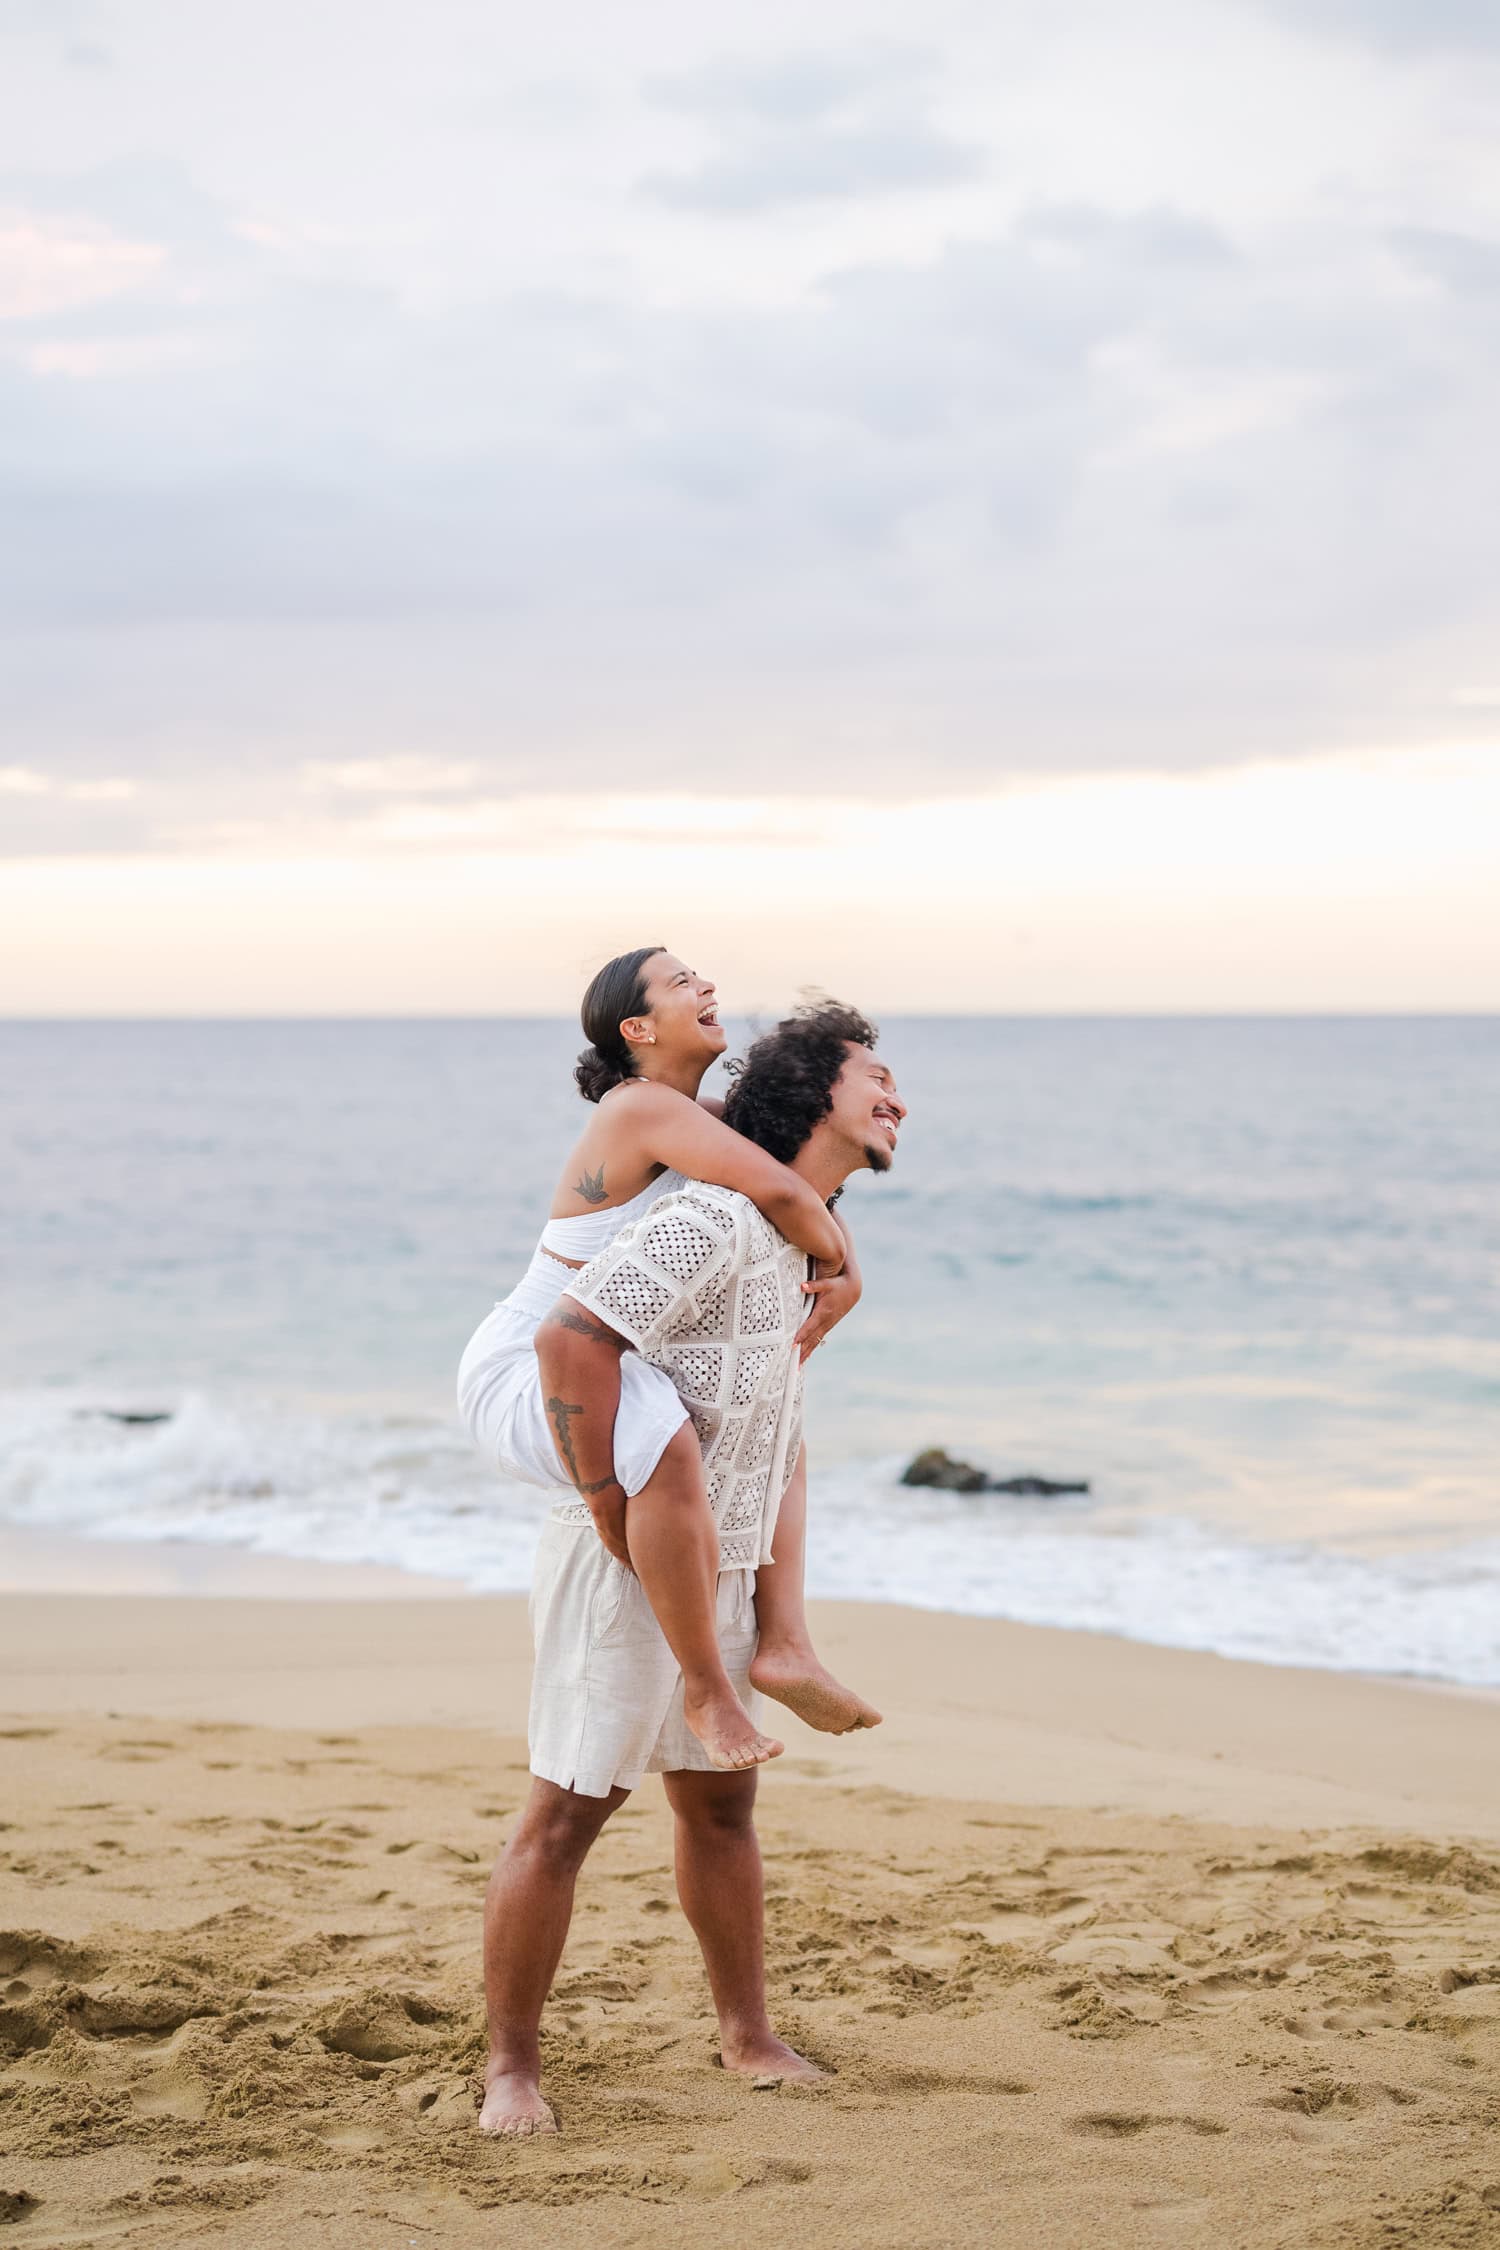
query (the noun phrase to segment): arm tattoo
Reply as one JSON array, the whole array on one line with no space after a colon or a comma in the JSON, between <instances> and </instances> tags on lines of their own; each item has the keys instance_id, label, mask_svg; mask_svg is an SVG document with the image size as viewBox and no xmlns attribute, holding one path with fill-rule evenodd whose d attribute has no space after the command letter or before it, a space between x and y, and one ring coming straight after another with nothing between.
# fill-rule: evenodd
<instances>
[{"instance_id":1,"label":"arm tattoo","mask_svg":"<svg viewBox=\"0 0 1500 2250\"><path fill-rule=\"evenodd\" d=\"M582 1405L565 1401L555 1395L545 1402L556 1432L558 1445L571 1479L581 1496L587 1497L610 1488L618 1481L611 1475L586 1483L581 1480L574 1452L570 1426L573 1419L582 1415L585 1410Z\"/></svg>"},{"instance_id":2,"label":"arm tattoo","mask_svg":"<svg viewBox=\"0 0 1500 2250\"><path fill-rule=\"evenodd\" d=\"M563 1299L547 1317L546 1325L555 1325L592 1341L610 1343L618 1348L624 1340L605 1324L594 1319L580 1308Z\"/></svg>"},{"instance_id":3,"label":"arm tattoo","mask_svg":"<svg viewBox=\"0 0 1500 2250\"><path fill-rule=\"evenodd\" d=\"M607 1202L607 1191L604 1184L604 1165L602 1161L596 1172L591 1173L585 1165L582 1178L574 1184L574 1192L592 1206Z\"/></svg>"}]
</instances>

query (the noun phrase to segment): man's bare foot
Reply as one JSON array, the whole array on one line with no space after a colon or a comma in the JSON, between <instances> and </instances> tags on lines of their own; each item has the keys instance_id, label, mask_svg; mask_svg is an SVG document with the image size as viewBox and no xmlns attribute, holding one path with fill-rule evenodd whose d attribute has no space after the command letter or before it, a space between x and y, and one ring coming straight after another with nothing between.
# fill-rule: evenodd
<instances>
[{"instance_id":1,"label":"man's bare foot","mask_svg":"<svg viewBox=\"0 0 1500 2250\"><path fill-rule=\"evenodd\" d=\"M745 1770L784 1754L784 1743L760 1732L732 1689L697 1701L685 1699L684 1714L687 1725L703 1745L714 1768L726 1771Z\"/></svg>"},{"instance_id":2,"label":"man's bare foot","mask_svg":"<svg viewBox=\"0 0 1500 2250\"><path fill-rule=\"evenodd\" d=\"M797 2084L812 2084L826 2079L829 2074L768 2031L761 2037L744 2041L723 2041L721 2060L725 2071L754 2080L769 2080Z\"/></svg>"},{"instance_id":3,"label":"man's bare foot","mask_svg":"<svg viewBox=\"0 0 1500 2250\"><path fill-rule=\"evenodd\" d=\"M832 1676L811 1650L761 1647L752 1662L749 1675L753 1687L788 1707L811 1728L837 1735L882 1724L882 1713Z\"/></svg>"},{"instance_id":4,"label":"man's bare foot","mask_svg":"<svg viewBox=\"0 0 1500 2250\"><path fill-rule=\"evenodd\" d=\"M501 2069L492 2065L486 2070L483 2099L478 2121L480 2132L494 2136L525 2137L557 2134L558 2128L554 2112L541 2093L536 2074L527 2071Z\"/></svg>"}]
</instances>

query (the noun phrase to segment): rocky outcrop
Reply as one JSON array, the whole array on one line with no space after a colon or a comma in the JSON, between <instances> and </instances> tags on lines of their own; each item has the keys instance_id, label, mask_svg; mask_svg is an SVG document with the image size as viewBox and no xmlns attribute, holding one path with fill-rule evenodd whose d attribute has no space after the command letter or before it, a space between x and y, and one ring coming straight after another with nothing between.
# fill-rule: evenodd
<instances>
[{"instance_id":1,"label":"rocky outcrop","mask_svg":"<svg viewBox=\"0 0 1500 2250\"><path fill-rule=\"evenodd\" d=\"M169 1410L140 1411L84 1408L75 1410L78 1418L85 1418L91 1415L110 1420L125 1426L146 1426L169 1422L173 1417Z\"/></svg>"},{"instance_id":2,"label":"rocky outcrop","mask_svg":"<svg viewBox=\"0 0 1500 2250\"><path fill-rule=\"evenodd\" d=\"M1091 1490L1088 1481L1056 1481L1029 1474L1003 1480L992 1479L973 1465L954 1459L941 1447L930 1447L918 1453L903 1471L900 1481L909 1486L937 1488L967 1494L1000 1493L1012 1496L1046 1498L1086 1494Z\"/></svg>"}]
</instances>

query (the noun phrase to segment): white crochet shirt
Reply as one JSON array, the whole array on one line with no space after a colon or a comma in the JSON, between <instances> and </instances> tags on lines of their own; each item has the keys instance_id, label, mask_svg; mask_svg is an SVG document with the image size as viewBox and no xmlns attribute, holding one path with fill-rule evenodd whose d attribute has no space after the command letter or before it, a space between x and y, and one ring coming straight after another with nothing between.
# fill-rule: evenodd
<instances>
[{"instance_id":1,"label":"white crochet shirt","mask_svg":"<svg viewBox=\"0 0 1500 2250\"><path fill-rule=\"evenodd\" d=\"M682 1398L702 1447L708 1498L720 1534L720 1570L753 1570L770 1558L775 1521L801 1445L803 1370L793 1342L810 1304L801 1288L807 1272L805 1255L776 1231L746 1196L709 1183L692 1181L659 1199L574 1278L564 1291L668 1374Z\"/></svg>"}]
</instances>

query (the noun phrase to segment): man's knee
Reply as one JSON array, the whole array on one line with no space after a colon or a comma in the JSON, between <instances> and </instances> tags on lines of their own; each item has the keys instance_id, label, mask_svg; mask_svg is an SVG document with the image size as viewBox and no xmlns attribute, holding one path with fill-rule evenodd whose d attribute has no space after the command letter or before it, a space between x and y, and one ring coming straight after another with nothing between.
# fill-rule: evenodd
<instances>
[{"instance_id":1,"label":"man's knee","mask_svg":"<svg viewBox=\"0 0 1500 2250\"><path fill-rule=\"evenodd\" d=\"M757 1783L755 1774L705 1773L692 1772L668 1776L669 1795L674 1815L690 1830L719 1836L748 1834L753 1831Z\"/></svg>"},{"instance_id":2,"label":"man's knee","mask_svg":"<svg viewBox=\"0 0 1500 2250\"><path fill-rule=\"evenodd\" d=\"M533 1783L533 1791L511 1845L513 1850L534 1855L559 1873L577 1870L610 1813L629 1792L615 1789L607 1799L592 1798L539 1780Z\"/></svg>"}]
</instances>

